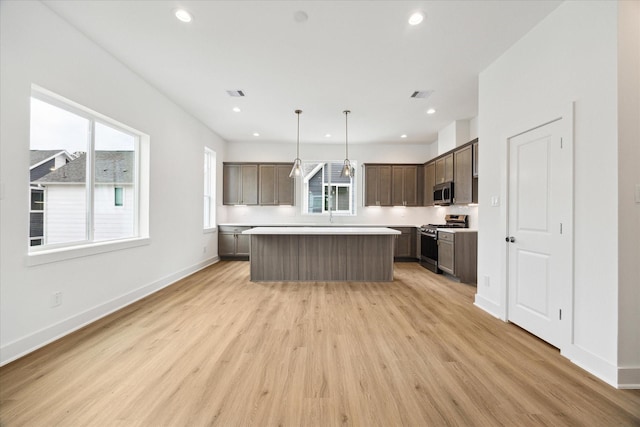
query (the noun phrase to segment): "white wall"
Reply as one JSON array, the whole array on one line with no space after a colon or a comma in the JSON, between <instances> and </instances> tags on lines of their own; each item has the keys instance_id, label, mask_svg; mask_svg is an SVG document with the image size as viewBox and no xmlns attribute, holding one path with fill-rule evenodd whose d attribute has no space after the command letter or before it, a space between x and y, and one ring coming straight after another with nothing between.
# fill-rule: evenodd
<instances>
[{"instance_id":1,"label":"white wall","mask_svg":"<svg viewBox=\"0 0 640 427\"><path fill-rule=\"evenodd\" d=\"M6 362L161 287L214 261L217 257L217 238L215 233L204 234L202 229L203 205L203 146L208 145L218 153L218 194L221 194L221 160L224 156L224 141L173 103L110 55L74 29L39 2L4 2L0 3L0 84L2 91L0 102L0 182L2 196L0 203L0 364ZM27 266L29 151L29 107L32 82L136 129L150 136L150 245L34 266ZM52 292L63 292L62 306L50 307Z\"/></svg>"},{"instance_id":2,"label":"white wall","mask_svg":"<svg viewBox=\"0 0 640 427\"><path fill-rule=\"evenodd\" d=\"M458 206L448 207L364 207L362 164L367 163L423 163L436 156L437 143L433 144L349 145L350 160L357 161L359 166L356 173L357 185L357 216L334 216L334 224L357 224L406 225L417 226L428 223L443 223L446 213L470 214L470 227L477 228L477 207ZM296 206L265 207L235 206L220 206L220 223L267 224L329 223L329 216L305 215L301 213L299 182L296 191ZM294 144L267 144L256 142L228 144L225 161L263 162L292 162L296 149ZM301 144L300 155L303 160L335 160L342 161L344 156L344 146L340 144Z\"/></svg>"},{"instance_id":3,"label":"white wall","mask_svg":"<svg viewBox=\"0 0 640 427\"><path fill-rule=\"evenodd\" d=\"M640 225L640 202L635 200L636 185L640 187L640 2L627 1L619 3L619 23L618 94L619 125L618 156L619 168L618 172L619 222L618 226L619 240L619 349L618 362L620 367L619 384L634 384L640 389Z\"/></svg>"},{"instance_id":4,"label":"white wall","mask_svg":"<svg viewBox=\"0 0 640 427\"><path fill-rule=\"evenodd\" d=\"M617 3L609 1L564 3L490 66L480 74L479 113L479 137L481 142L479 203L482 208L479 219L479 284L475 303L503 319L506 314L506 251L504 240L506 229L506 139L556 117L575 101L574 144L574 291L573 342L561 350L565 355L611 384L617 384L618 350L618 194L615 190L618 184ZM491 196L499 196L502 202L500 207L490 207ZM637 363L639 351L637 344L630 351L635 351ZM489 287L483 284L484 276L489 277ZM634 142L620 141L625 147Z\"/></svg>"}]
</instances>

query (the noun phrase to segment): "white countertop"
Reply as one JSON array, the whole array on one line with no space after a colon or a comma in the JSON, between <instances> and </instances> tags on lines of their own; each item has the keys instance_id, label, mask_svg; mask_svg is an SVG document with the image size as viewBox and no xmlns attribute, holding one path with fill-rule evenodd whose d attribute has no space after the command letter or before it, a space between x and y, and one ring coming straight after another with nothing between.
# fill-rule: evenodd
<instances>
[{"instance_id":1,"label":"white countertop","mask_svg":"<svg viewBox=\"0 0 640 427\"><path fill-rule=\"evenodd\" d=\"M384 227L339 227L335 226L325 227L303 227L297 226L295 227L256 227L242 232L242 234L253 235L396 235L401 234L400 231Z\"/></svg>"},{"instance_id":2,"label":"white countertop","mask_svg":"<svg viewBox=\"0 0 640 427\"><path fill-rule=\"evenodd\" d=\"M217 226L246 227L318 227L332 227L330 228L339 227L346 228L353 227L362 227L375 228L382 227L405 228L417 228L421 225L416 225L406 224L402 225L398 224L345 224L335 223L333 224L325 222L323 223L268 223L264 224L254 223L221 223Z\"/></svg>"},{"instance_id":3,"label":"white countertop","mask_svg":"<svg viewBox=\"0 0 640 427\"><path fill-rule=\"evenodd\" d=\"M473 229L465 228L438 228L437 230L438 232L457 233L466 233L473 232L477 233L477 230Z\"/></svg>"}]
</instances>

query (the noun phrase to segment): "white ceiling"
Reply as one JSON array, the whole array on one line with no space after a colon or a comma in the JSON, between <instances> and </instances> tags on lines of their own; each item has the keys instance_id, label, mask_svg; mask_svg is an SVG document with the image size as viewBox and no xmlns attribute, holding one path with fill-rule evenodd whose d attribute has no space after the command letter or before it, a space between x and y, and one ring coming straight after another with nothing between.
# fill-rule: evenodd
<instances>
[{"instance_id":1,"label":"white ceiling","mask_svg":"<svg viewBox=\"0 0 640 427\"><path fill-rule=\"evenodd\" d=\"M344 143L344 109L349 109L349 143L428 143L436 140L438 131L453 121L475 117L478 112L478 74L559 5L560 1L150 1L78 1L44 0L45 4L228 141L296 142L296 108L304 110L300 118L301 142ZM186 8L195 17L191 23L180 22L172 15L176 7ZM426 12L423 24L413 27L408 25L407 19L416 9ZM434 90L428 99L410 99L414 90ZM231 98L225 92L232 89L244 90L246 98ZM308 20L299 24L293 17L298 10L306 12ZM427 108L438 109L435 115L426 115ZM242 112L231 111L236 105Z\"/></svg>"}]
</instances>

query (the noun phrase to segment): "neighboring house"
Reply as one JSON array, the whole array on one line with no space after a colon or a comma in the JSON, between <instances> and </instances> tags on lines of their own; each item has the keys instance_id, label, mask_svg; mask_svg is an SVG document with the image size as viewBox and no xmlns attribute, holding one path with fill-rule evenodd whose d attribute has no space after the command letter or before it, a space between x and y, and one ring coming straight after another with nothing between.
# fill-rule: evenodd
<instances>
[{"instance_id":1,"label":"neighboring house","mask_svg":"<svg viewBox=\"0 0 640 427\"><path fill-rule=\"evenodd\" d=\"M87 162L86 153L82 153L69 162L32 181L32 190L42 191L41 227L32 221L30 237L32 246L79 241L87 239L87 201L86 178ZM135 153L131 151L95 151L94 205L93 212L94 223L93 240L107 240L132 236L134 232L135 199L133 181L135 172L134 163ZM41 230L40 240L33 234Z\"/></svg>"},{"instance_id":2,"label":"neighboring house","mask_svg":"<svg viewBox=\"0 0 640 427\"><path fill-rule=\"evenodd\" d=\"M353 198L351 193L352 181L350 177L342 177L341 173L343 162L333 162L331 163L307 163L303 165L304 175L304 184L306 187L308 196L307 205L304 210L309 213L319 213L331 211L339 213L351 213ZM331 207L329 210L329 203L331 203Z\"/></svg>"},{"instance_id":3,"label":"neighboring house","mask_svg":"<svg viewBox=\"0 0 640 427\"><path fill-rule=\"evenodd\" d=\"M76 156L73 155L62 149L54 150L30 150L30 181L31 185L30 194L30 233L29 231L30 246L38 246L44 244L44 189L32 183L37 180L72 161Z\"/></svg>"}]
</instances>

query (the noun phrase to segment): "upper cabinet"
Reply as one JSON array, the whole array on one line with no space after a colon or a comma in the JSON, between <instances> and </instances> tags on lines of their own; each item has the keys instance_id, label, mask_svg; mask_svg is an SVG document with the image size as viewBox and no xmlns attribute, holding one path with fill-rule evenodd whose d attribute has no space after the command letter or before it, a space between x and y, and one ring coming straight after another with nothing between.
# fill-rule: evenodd
<instances>
[{"instance_id":1,"label":"upper cabinet","mask_svg":"<svg viewBox=\"0 0 640 427\"><path fill-rule=\"evenodd\" d=\"M365 165L365 206L392 206L391 193L391 165Z\"/></svg>"},{"instance_id":2,"label":"upper cabinet","mask_svg":"<svg viewBox=\"0 0 640 427\"><path fill-rule=\"evenodd\" d=\"M419 202L418 178L419 165L392 165L392 204L395 206L418 206Z\"/></svg>"},{"instance_id":3,"label":"upper cabinet","mask_svg":"<svg viewBox=\"0 0 640 427\"><path fill-rule=\"evenodd\" d=\"M433 189L436 182L435 170L436 162L429 162L424 167L424 206L434 206Z\"/></svg>"},{"instance_id":4,"label":"upper cabinet","mask_svg":"<svg viewBox=\"0 0 640 427\"><path fill-rule=\"evenodd\" d=\"M258 205L258 164L239 164L223 163L223 204L228 205Z\"/></svg>"},{"instance_id":5,"label":"upper cabinet","mask_svg":"<svg viewBox=\"0 0 640 427\"><path fill-rule=\"evenodd\" d=\"M294 179L290 178L289 174L293 164L259 164L259 205L294 205Z\"/></svg>"},{"instance_id":6,"label":"upper cabinet","mask_svg":"<svg viewBox=\"0 0 640 427\"><path fill-rule=\"evenodd\" d=\"M449 154L439 158L435 162L435 170L436 184L453 181L454 179L454 163L453 154Z\"/></svg>"},{"instance_id":7,"label":"upper cabinet","mask_svg":"<svg viewBox=\"0 0 640 427\"><path fill-rule=\"evenodd\" d=\"M472 153L473 149L471 145L470 145L458 150L453 153L454 159L454 195L453 204L467 204L473 202L472 195Z\"/></svg>"},{"instance_id":8,"label":"upper cabinet","mask_svg":"<svg viewBox=\"0 0 640 427\"><path fill-rule=\"evenodd\" d=\"M478 144L477 140L472 144L473 150L473 164L472 173L474 178L478 178Z\"/></svg>"},{"instance_id":9,"label":"upper cabinet","mask_svg":"<svg viewBox=\"0 0 640 427\"><path fill-rule=\"evenodd\" d=\"M288 177L292 164L288 163L267 163L263 164L235 163L223 163L223 205L293 205L295 187L294 180Z\"/></svg>"}]
</instances>

